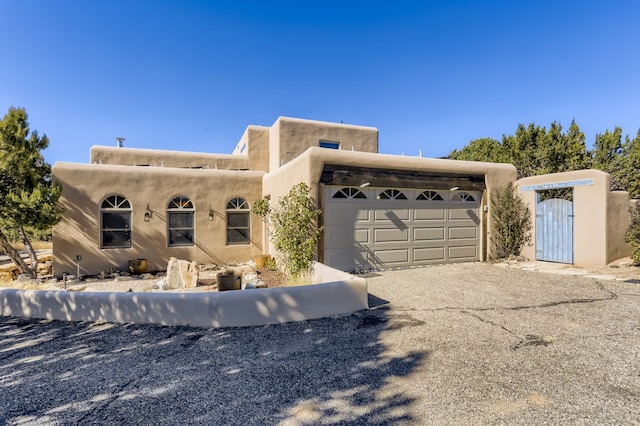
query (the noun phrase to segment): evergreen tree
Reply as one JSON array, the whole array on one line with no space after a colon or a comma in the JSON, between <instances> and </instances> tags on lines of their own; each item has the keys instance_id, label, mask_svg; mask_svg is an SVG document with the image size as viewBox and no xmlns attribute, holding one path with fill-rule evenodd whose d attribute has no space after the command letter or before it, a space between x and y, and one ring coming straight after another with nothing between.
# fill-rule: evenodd
<instances>
[{"instance_id":1,"label":"evergreen tree","mask_svg":"<svg viewBox=\"0 0 640 426\"><path fill-rule=\"evenodd\" d=\"M613 132L606 130L604 134L597 134L595 139L594 148L590 152L591 162L590 167L596 169L609 173L611 176L611 189L623 189L622 183L619 179L619 172L623 167L625 162L622 156L622 129L616 126Z\"/></svg>"},{"instance_id":2,"label":"evergreen tree","mask_svg":"<svg viewBox=\"0 0 640 426\"><path fill-rule=\"evenodd\" d=\"M500 141L490 138L480 138L472 141L459 151L457 150L452 151L448 156L449 159L472 161L497 162L508 162L501 149Z\"/></svg>"},{"instance_id":3,"label":"evergreen tree","mask_svg":"<svg viewBox=\"0 0 640 426\"><path fill-rule=\"evenodd\" d=\"M620 184L625 190L629 192L631 198L640 198L640 131L639 129L634 140L627 136L622 146L622 152L621 159L618 171L616 172L617 178Z\"/></svg>"},{"instance_id":4,"label":"evergreen tree","mask_svg":"<svg viewBox=\"0 0 640 426\"><path fill-rule=\"evenodd\" d=\"M49 141L45 134L41 138L36 131L30 132L27 113L24 108L11 108L0 122L0 246L22 272L32 277L36 277L37 269L37 257L30 241L29 230L41 231L51 228L59 219L59 213L55 207L61 192L61 187L52 181L51 168L45 161L41 151L47 148ZM31 260L31 264L27 265L10 242L9 235L17 235L25 247Z\"/></svg>"}]
</instances>

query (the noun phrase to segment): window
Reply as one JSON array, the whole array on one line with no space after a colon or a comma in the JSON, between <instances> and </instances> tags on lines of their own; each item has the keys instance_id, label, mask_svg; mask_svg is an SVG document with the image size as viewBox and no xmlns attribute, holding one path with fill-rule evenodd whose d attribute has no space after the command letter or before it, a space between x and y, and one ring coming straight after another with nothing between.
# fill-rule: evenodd
<instances>
[{"instance_id":1,"label":"window","mask_svg":"<svg viewBox=\"0 0 640 426\"><path fill-rule=\"evenodd\" d=\"M131 248L131 204L123 195L112 195L103 200L100 211L101 215L101 248Z\"/></svg>"},{"instance_id":2,"label":"window","mask_svg":"<svg viewBox=\"0 0 640 426\"><path fill-rule=\"evenodd\" d=\"M334 194L331 198L338 199L367 199L366 195L361 191L359 189L350 187L346 187L341 189Z\"/></svg>"},{"instance_id":3,"label":"window","mask_svg":"<svg viewBox=\"0 0 640 426\"><path fill-rule=\"evenodd\" d=\"M324 140L320 140L319 145L321 148L336 149L336 150L340 149L340 143L338 142Z\"/></svg>"},{"instance_id":4,"label":"window","mask_svg":"<svg viewBox=\"0 0 640 426\"><path fill-rule=\"evenodd\" d=\"M430 191L425 191L418 195L416 199L418 200L433 201L443 201L443 197L441 195L434 191L428 190Z\"/></svg>"},{"instance_id":5,"label":"window","mask_svg":"<svg viewBox=\"0 0 640 426\"><path fill-rule=\"evenodd\" d=\"M194 245L194 216L195 210L191 201L187 197L179 196L173 199L169 202L167 210L168 226L168 244L170 247L181 246L190 246Z\"/></svg>"},{"instance_id":6,"label":"window","mask_svg":"<svg viewBox=\"0 0 640 426\"><path fill-rule=\"evenodd\" d=\"M466 192L462 191L461 192L457 192L453 195L452 199L453 201L468 202L475 202L476 200L472 195Z\"/></svg>"},{"instance_id":7,"label":"window","mask_svg":"<svg viewBox=\"0 0 640 426\"><path fill-rule=\"evenodd\" d=\"M387 189L378 195L377 199L388 200L394 200L392 199L401 200L407 200L407 197L400 191L396 189Z\"/></svg>"},{"instance_id":8,"label":"window","mask_svg":"<svg viewBox=\"0 0 640 426\"><path fill-rule=\"evenodd\" d=\"M227 221L227 245L235 245L250 244L250 207L246 200L242 198L232 198L228 203L226 207Z\"/></svg>"}]
</instances>

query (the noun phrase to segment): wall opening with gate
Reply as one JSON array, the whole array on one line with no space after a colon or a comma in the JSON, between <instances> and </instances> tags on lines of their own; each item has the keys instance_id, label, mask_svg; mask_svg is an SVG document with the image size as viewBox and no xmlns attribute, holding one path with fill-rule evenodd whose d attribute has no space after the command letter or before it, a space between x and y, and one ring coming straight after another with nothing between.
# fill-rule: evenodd
<instances>
[{"instance_id":1,"label":"wall opening with gate","mask_svg":"<svg viewBox=\"0 0 640 426\"><path fill-rule=\"evenodd\" d=\"M603 266L616 259L630 255L632 249L624 240L624 234L630 222L628 193L623 191L610 191L610 176L606 173L596 170L581 170L576 171L528 177L518 180L516 184L523 198L531 210L533 227L533 244L523 249L523 256L530 259L582 265ZM566 194L558 196L558 192Z\"/></svg>"}]
</instances>

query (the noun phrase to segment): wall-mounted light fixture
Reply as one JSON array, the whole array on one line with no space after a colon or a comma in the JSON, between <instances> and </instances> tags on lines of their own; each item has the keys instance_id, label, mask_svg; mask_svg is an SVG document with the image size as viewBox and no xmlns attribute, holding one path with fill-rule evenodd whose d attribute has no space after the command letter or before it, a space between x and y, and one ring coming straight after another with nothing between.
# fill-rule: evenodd
<instances>
[{"instance_id":1,"label":"wall-mounted light fixture","mask_svg":"<svg viewBox=\"0 0 640 426\"><path fill-rule=\"evenodd\" d=\"M149 222L152 217L152 212L150 209L149 204L147 204L146 211L144 215L144 220L145 222Z\"/></svg>"},{"instance_id":2,"label":"wall-mounted light fixture","mask_svg":"<svg viewBox=\"0 0 640 426\"><path fill-rule=\"evenodd\" d=\"M459 187L457 186L450 188L450 191L455 191L459 189Z\"/></svg>"},{"instance_id":3,"label":"wall-mounted light fixture","mask_svg":"<svg viewBox=\"0 0 640 426\"><path fill-rule=\"evenodd\" d=\"M213 221L214 217L214 212L211 208L211 206L209 206L208 220L211 221Z\"/></svg>"},{"instance_id":4,"label":"wall-mounted light fixture","mask_svg":"<svg viewBox=\"0 0 640 426\"><path fill-rule=\"evenodd\" d=\"M370 185L370 183L368 182L366 182L362 184L361 183L360 187L366 187Z\"/></svg>"}]
</instances>

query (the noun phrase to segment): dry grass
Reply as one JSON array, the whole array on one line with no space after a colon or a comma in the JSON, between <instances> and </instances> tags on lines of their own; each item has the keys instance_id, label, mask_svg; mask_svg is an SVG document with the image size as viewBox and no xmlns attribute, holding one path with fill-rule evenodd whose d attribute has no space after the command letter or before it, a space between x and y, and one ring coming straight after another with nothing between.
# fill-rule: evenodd
<instances>
[{"instance_id":1,"label":"dry grass","mask_svg":"<svg viewBox=\"0 0 640 426\"><path fill-rule=\"evenodd\" d=\"M0 288L8 288L20 290L60 290L57 286L52 283L40 283L33 281L27 281L23 282L15 281L10 281L6 282L0 282Z\"/></svg>"},{"instance_id":2,"label":"dry grass","mask_svg":"<svg viewBox=\"0 0 640 426\"><path fill-rule=\"evenodd\" d=\"M299 286L310 285L312 282L312 275L310 271L306 271L301 273L298 277L288 277L286 284L286 286Z\"/></svg>"},{"instance_id":3,"label":"dry grass","mask_svg":"<svg viewBox=\"0 0 640 426\"><path fill-rule=\"evenodd\" d=\"M54 244L50 241L32 241L31 243L34 249L35 250L52 249L53 245ZM14 242L13 247L20 251L25 249L25 248L24 244L20 243L15 243ZM5 254L3 250L0 249L0 254Z\"/></svg>"}]
</instances>

